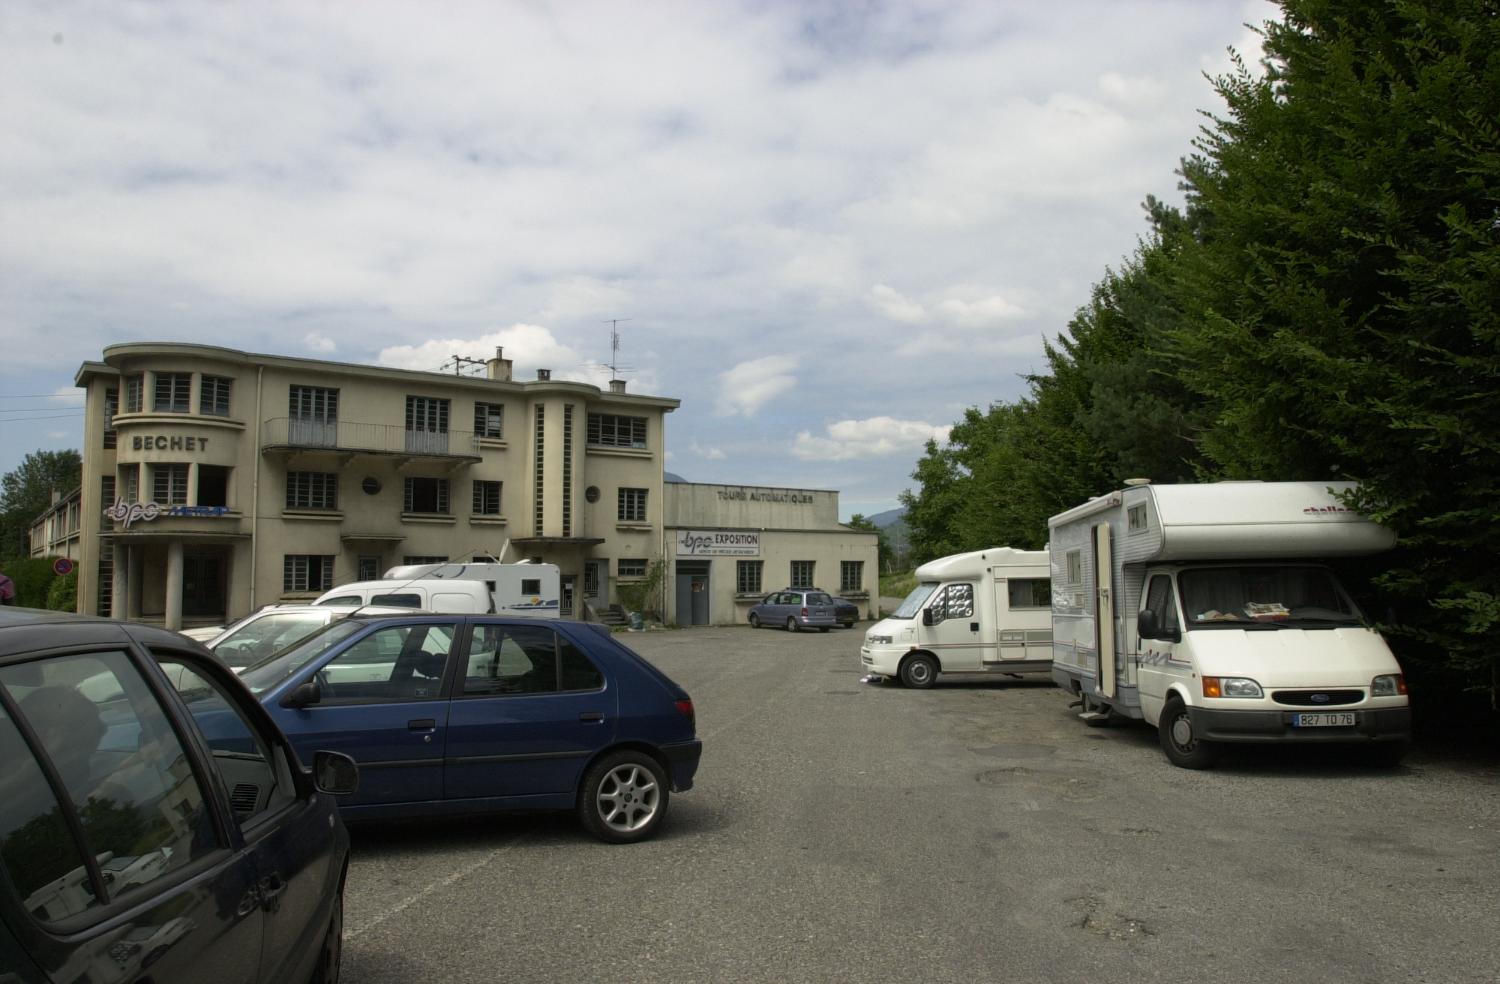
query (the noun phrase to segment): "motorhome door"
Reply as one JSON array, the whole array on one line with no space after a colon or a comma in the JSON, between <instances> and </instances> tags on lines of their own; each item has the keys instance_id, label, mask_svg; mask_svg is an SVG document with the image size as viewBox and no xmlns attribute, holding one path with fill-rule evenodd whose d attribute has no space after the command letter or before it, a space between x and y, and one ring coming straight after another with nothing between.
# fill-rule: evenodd
<instances>
[{"instance_id":1,"label":"motorhome door","mask_svg":"<svg viewBox=\"0 0 1500 984\"><path fill-rule=\"evenodd\" d=\"M1095 688L1099 695L1112 698L1117 694L1115 641L1115 614L1112 588L1113 568L1111 545L1111 527L1107 522L1094 525L1095 634L1097 661Z\"/></svg>"}]
</instances>

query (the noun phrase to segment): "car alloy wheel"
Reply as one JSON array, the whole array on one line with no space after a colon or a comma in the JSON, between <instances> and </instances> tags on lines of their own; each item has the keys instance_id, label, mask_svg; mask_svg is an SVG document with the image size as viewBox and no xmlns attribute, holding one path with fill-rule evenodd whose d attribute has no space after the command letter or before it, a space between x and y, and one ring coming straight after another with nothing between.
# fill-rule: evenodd
<instances>
[{"instance_id":1,"label":"car alloy wheel","mask_svg":"<svg viewBox=\"0 0 1500 984\"><path fill-rule=\"evenodd\" d=\"M644 753L627 751L616 753L601 760L585 776L580 805L580 816L586 827L603 840L620 843L646 839L654 833L666 811L669 795L665 775L654 759Z\"/></svg>"}]
</instances>

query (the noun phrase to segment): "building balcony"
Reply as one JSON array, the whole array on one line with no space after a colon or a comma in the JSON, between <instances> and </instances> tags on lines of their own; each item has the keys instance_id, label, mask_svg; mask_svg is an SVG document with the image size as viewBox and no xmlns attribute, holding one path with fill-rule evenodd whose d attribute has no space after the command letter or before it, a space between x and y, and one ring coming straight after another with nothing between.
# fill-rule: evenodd
<instances>
[{"instance_id":1,"label":"building balcony","mask_svg":"<svg viewBox=\"0 0 1500 984\"><path fill-rule=\"evenodd\" d=\"M440 463L449 466L449 471L481 461L478 439L470 431L450 431L440 432L411 430L401 426L340 420L332 421L292 418L271 418L262 424L262 452L296 458L329 456L345 464L362 455L388 456L397 459L398 467L408 462Z\"/></svg>"}]
</instances>

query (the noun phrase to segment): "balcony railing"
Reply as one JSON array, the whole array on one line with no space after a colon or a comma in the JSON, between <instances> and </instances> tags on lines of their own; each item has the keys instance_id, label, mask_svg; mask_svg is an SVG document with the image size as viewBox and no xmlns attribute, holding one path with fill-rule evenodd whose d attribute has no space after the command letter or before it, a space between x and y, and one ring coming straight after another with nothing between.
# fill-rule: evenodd
<instances>
[{"instance_id":1,"label":"balcony railing","mask_svg":"<svg viewBox=\"0 0 1500 984\"><path fill-rule=\"evenodd\" d=\"M404 426L304 418L272 418L263 422L262 445L267 448L325 449L331 451L347 451L444 457L479 457L477 441L471 431L453 431L439 432L408 429Z\"/></svg>"}]
</instances>

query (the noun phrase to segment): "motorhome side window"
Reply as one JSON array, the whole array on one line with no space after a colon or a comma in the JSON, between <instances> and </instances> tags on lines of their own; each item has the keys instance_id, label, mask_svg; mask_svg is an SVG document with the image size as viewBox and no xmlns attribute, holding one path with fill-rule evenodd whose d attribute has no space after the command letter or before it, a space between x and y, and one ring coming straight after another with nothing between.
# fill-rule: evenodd
<instances>
[{"instance_id":1,"label":"motorhome side window","mask_svg":"<svg viewBox=\"0 0 1500 984\"><path fill-rule=\"evenodd\" d=\"M1082 574L1082 554L1080 550L1073 550L1068 552L1066 556L1067 578L1069 584L1081 584L1083 579Z\"/></svg>"},{"instance_id":2,"label":"motorhome side window","mask_svg":"<svg viewBox=\"0 0 1500 984\"><path fill-rule=\"evenodd\" d=\"M1128 532L1132 533L1144 531L1148 528L1147 506L1143 503L1129 507L1127 514L1127 520Z\"/></svg>"},{"instance_id":3,"label":"motorhome side window","mask_svg":"<svg viewBox=\"0 0 1500 984\"><path fill-rule=\"evenodd\" d=\"M967 583L949 584L933 605L934 621L953 619L972 618L974 609L973 600L973 586Z\"/></svg>"},{"instance_id":4,"label":"motorhome side window","mask_svg":"<svg viewBox=\"0 0 1500 984\"><path fill-rule=\"evenodd\" d=\"M522 579L521 584L521 593L524 595L539 595L541 592L541 583L540 579Z\"/></svg>"},{"instance_id":5,"label":"motorhome side window","mask_svg":"<svg viewBox=\"0 0 1500 984\"><path fill-rule=\"evenodd\" d=\"M1156 575L1151 578L1148 590L1146 608L1155 613L1158 625L1167 632L1177 631L1179 627L1176 611L1175 594L1170 576L1165 575Z\"/></svg>"},{"instance_id":6,"label":"motorhome side window","mask_svg":"<svg viewBox=\"0 0 1500 984\"><path fill-rule=\"evenodd\" d=\"M1044 578L1027 579L1023 578L1013 578L1008 581L1009 605L1010 610L1034 608L1051 608L1050 586L1050 579Z\"/></svg>"}]
</instances>

